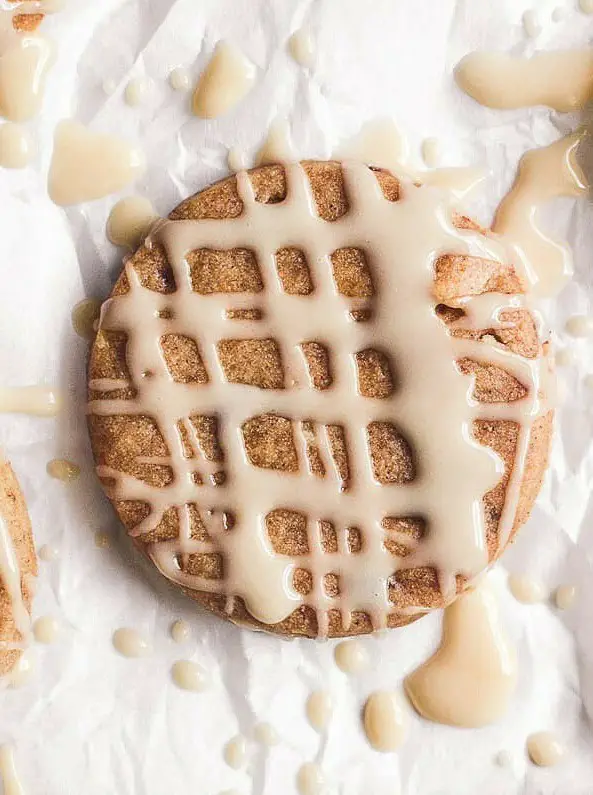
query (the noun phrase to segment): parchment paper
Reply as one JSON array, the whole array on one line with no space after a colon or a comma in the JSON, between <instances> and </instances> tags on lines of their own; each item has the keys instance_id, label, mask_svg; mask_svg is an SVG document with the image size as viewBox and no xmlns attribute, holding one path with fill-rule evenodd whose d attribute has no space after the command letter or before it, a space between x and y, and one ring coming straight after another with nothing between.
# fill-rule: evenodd
<instances>
[{"instance_id":1,"label":"parchment paper","mask_svg":"<svg viewBox=\"0 0 593 795\"><path fill-rule=\"evenodd\" d=\"M416 159L423 139L435 135L441 141L444 165L485 165L492 175L469 209L485 224L513 177L520 154L528 148L549 143L579 122L541 108L498 113L479 107L455 88L451 68L467 51L482 47L521 53L590 43L593 22L565 0L535 2L543 30L536 42L526 39L521 24L525 0L128 0L72 0L66 10L44 21L44 29L59 45L59 57L50 78L42 117L30 126L38 140L39 155L30 170L0 173L0 382L5 385L47 382L63 388L67 408L56 421L0 415L0 440L23 482L39 545L49 542L59 547L59 561L42 564L34 613L56 615L63 631L57 644L34 649L39 672L27 689L1 693L0 741L15 741L17 766L28 795L211 795L230 788L254 795L293 795L298 766L315 758L326 770L330 793L344 795L590 795L593 791L593 634L592 394L583 386L583 375L593 370L591 342L566 340L562 328L570 313L591 311L593 211L588 202L559 201L546 214L551 229L574 245L576 279L546 309L557 342L574 346L577 364L563 372L565 402L558 412L557 435L549 478L530 522L493 576L506 624L517 645L520 664L519 690L504 721L479 731L456 730L426 723L409 711L409 737L397 755L380 755L369 749L358 719L365 696L377 687L400 688L402 677L425 658L438 641L440 616L429 616L409 628L365 640L373 660L369 672L348 680L333 664L333 643L289 642L240 630L201 613L132 554L94 478L84 422L86 344L71 330L70 309L85 295L104 297L121 265L121 253L105 240L105 220L117 196L64 211L50 203L45 189L53 129L58 120L72 115L98 131L112 132L142 144L150 164L144 178L130 191L149 196L164 215L182 198L226 173L226 148L234 145L251 153L261 144L270 120L287 117L299 156L324 157L368 120L391 115L408 135ZM187 65L195 78L222 36L236 42L259 68L256 88L236 110L221 120L203 122L188 115L189 96L172 92L165 80L172 66ZM545 603L529 607L517 604L506 590L506 570L527 572L552 589L561 582L575 583L580 593L576 607L562 615ZM263 719L273 723L282 742L268 752L253 744L250 771L234 772L221 760L224 743ZM527 763L524 748L528 733L552 728L568 747L566 762L549 771ZM212 673L212 688L201 694L181 693L169 680L170 665L177 658L196 659ZM336 708L327 736L320 738L305 722L304 701L313 688L329 688ZM119 626L136 627L152 640L153 654L142 660L121 659L111 647L111 633ZM312 33L319 58L310 72L296 65L286 52L286 39L302 23ZM83 466L82 480L70 488L47 477L44 465L53 457L69 457ZM152 82L149 100L139 108L127 108L121 96L129 77L146 74ZM192 623L193 640L178 648L168 636L169 623L180 616ZM93 542L97 529L113 534L113 548L100 551ZM497 767L493 759L501 749L511 753L511 766ZM115 79L119 90L108 98L100 87L105 79ZM553 24L550 13L559 4L566 8L566 19Z\"/></svg>"}]
</instances>

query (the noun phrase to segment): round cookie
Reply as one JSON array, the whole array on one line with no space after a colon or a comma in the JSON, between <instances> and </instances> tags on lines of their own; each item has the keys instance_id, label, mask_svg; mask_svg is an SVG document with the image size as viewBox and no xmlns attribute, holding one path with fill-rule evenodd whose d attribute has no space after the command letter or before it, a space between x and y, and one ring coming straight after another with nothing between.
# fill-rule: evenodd
<instances>
[{"instance_id":1,"label":"round cookie","mask_svg":"<svg viewBox=\"0 0 593 795\"><path fill-rule=\"evenodd\" d=\"M363 609L352 610L346 620L340 608L340 577L325 566L322 585L329 608L321 612L307 602L320 583L307 566L312 540L308 515L292 506L290 490L274 505L277 477L290 480L295 502L302 503L316 482L333 479L347 496L354 473L345 427L301 414L297 442L292 419L274 408L274 397L302 384L288 380L281 350L282 318L274 336L245 335L246 324L264 323L275 308L264 300L270 289L269 275L247 245L206 244L192 248L186 259L192 291L215 303L218 314L210 315L207 303L192 319L192 328L175 327L177 284L166 248L157 233L128 262L111 294L116 303L114 324L102 319L89 363L89 428L99 476L121 519L137 545L152 558L158 567L202 605L235 622L285 635L355 635L373 630L373 616ZM473 438L496 453L506 469L496 485L483 493L485 565L494 561L526 519L539 490L547 462L552 412L540 412L522 442L521 423L497 410L523 400L530 391L511 368L500 365L500 349L533 364L543 359L536 321L522 302L506 304L499 323L478 327L465 323L467 301L490 295L521 296L525 287L512 265L489 257L444 252L435 258L432 307L452 337L485 347L480 356L459 355L457 370L473 378L475 403L496 407L492 417L473 421ZM233 572L227 551L241 518L241 505L233 504L234 483L225 470L227 452L219 431L225 416L227 393L219 389L217 410L200 413L200 387L211 386L221 372L223 382L257 391L264 409L240 427L245 456L252 467L270 473L270 502L262 531L271 557L298 561L291 571L291 586L303 600L287 615L268 610L264 619L221 585ZM137 290L150 294L142 324L151 312L164 322L159 352L171 381L195 387L196 411L176 431L186 461L203 457L209 466L193 473L196 499L181 509L168 507L156 515L145 495L173 494L179 480L169 465L172 445L150 411L140 412L133 405L139 394L151 394L152 360L136 383L130 374L130 356L146 357L148 336L139 335L131 355L124 320L118 320L117 300L125 316L125 297ZM406 624L430 609L441 607L468 585L467 577L456 575L446 597L435 565L404 565L405 558L431 538L429 524L421 514L383 517L384 547L397 563L386 579L390 606L384 623L391 627ZM362 249L352 245L333 250L329 267L335 287L349 311L350 328L361 328L361 341L370 337L365 330L372 323L376 277ZM366 429L372 478L383 488L392 489L416 482L417 452L396 424L383 420L380 411ZM329 224L342 222L350 216L350 198L341 163L306 161L302 165L318 216ZM246 210L237 177L232 176L182 202L168 217L175 221L240 219ZM398 376L384 347L368 345L350 351L355 360L358 393L376 406L397 394ZM284 294L301 303L304 313L317 288L298 238L275 250L274 273ZM370 545L364 526L340 527L315 515L317 552L322 556L344 555L363 561ZM255 207L280 205L286 200L288 177L284 166L271 164L247 172ZM310 389L320 393L332 388L332 352L318 339L301 340ZM401 181L385 169L370 169L386 202L396 203L400 200ZM198 341L224 311L229 333L218 338L214 360ZM465 216L453 214L452 226L487 240L487 233ZM200 487L219 487L228 497L228 506L209 497L200 502ZM499 528L514 477L516 497L505 533ZM157 551L171 546L174 568L165 564ZM257 562L254 557L250 589L258 590ZM209 528L216 519L224 530L214 538ZM185 551L174 547L180 537L191 540ZM321 450L319 430L323 423L327 447ZM250 501L249 482L242 494Z\"/></svg>"},{"instance_id":2,"label":"round cookie","mask_svg":"<svg viewBox=\"0 0 593 795\"><path fill-rule=\"evenodd\" d=\"M0 565L0 644L6 644L17 648L0 648L0 675L5 675L14 667L22 653L27 638L22 634L29 629L23 623L27 624L31 610L32 594L32 578L37 575L37 563L31 525L24 497L10 464L0 457L0 536L0 544L6 545L1 561L6 561L6 553L16 558L20 572L20 597L12 595L3 576L3 569ZM19 619L19 610L25 611Z\"/></svg>"}]
</instances>

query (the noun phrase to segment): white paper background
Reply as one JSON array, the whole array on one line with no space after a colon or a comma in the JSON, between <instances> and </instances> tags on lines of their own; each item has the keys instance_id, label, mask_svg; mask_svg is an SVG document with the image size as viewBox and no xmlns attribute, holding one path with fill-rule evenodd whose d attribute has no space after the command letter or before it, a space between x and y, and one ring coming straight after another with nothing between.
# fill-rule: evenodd
<instances>
[{"instance_id":1,"label":"white paper background","mask_svg":"<svg viewBox=\"0 0 593 795\"><path fill-rule=\"evenodd\" d=\"M0 741L13 740L26 795L212 795L229 788L254 795L292 795L297 767L315 758L326 769L331 793L343 795L519 795L590 795L593 791L593 639L591 634L593 597L592 398L582 384L582 375L593 368L591 343L563 340L563 320L572 313L591 311L593 211L588 203L558 202L548 214L552 226L575 245L576 279L550 307L550 321L561 342L574 345L579 366L566 372L568 402L560 411L552 468L543 496L515 548L504 557L505 567L539 576L550 589L565 580L579 586L576 608L562 615L545 604L523 607L509 596L502 567L494 574L506 622L518 648L521 681L507 717L500 724L474 732L430 725L409 712L409 739L395 756L373 753L360 731L359 713L365 696L378 687L400 688L402 677L426 657L437 641L440 617L435 615L385 637L365 639L374 663L367 674L350 681L333 666L332 643L288 642L240 630L200 613L131 553L93 477L84 421L86 344L70 329L70 308L85 295L105 296L121 264L121 254L105 240L104 224L115 197L63 212L48 201L45 184L53 129L58 119L72 115L99 131L115 132L143 144L149 169L135 190L151 198L160 212L166 214L179 199L224 175L227 146L255 151L275 115L288 117L299 156L323 157L368 119L391 115L408 134L415 157L425 136L439 137L446 165L485 164L493 175L471 209L485 223L513 177L518 158L525 149L550 142L578 122L540 109L497 113L479 107L455 89L451 68L469 50L486 47L528 54L535 49L588 44L593 33L593 22L564 1L536 2L544 31L535 44L525 38L520 24L524 0L160 0L71 0L68 9L43 24L59 44L59 60L50 77L43 116L31 126L39 140L39 157L26 172L0 172L0 377L2 385L45 382L61 386L67 396L67 409L57 421L0 415L0 442L15 465L28 499L38 544L50 542L60 547L60 561L42 564L34 613L56 615L63 629L56 645L36 648L38 675L25 690L2 693ZM165 79L172 66L188 65L196 77L221 36L238 43L259 68L258 83L248 99L226 118L205 123L187 114L188 97L171 91ZM274 723L283 741L269 753L253 745L251 773L233 771L222 762L222 747L238 730L247 734L260 719ZM554 728L568 747L567 761L553 770L537 769L526 761L523 744L530 731ZM170 664L179 657L192 657L211 671L213 687L201 695L180 693L169 681ZM321 738L305 723L304 702L311 688L329 688L337 707L327 737ZM143 661L125 660L113 652L110 637L118 626L135 626L153 640L154 654ZM319 57L311 73L299 67L287 56L285 40L303 22L313 32ZM83 465L82 481L70 488L47 477L45 463L54 456L72 458ZM153 82L150 100L138 110L126 107L120 94L130 76L147 74ZM192 622L193 640L183 649L169 640L168 624L180 616ZM109 551L95 549L94 532L111 531L119 540ZM513 765L501 770L492 760L502 748L510 752ZM551 10L565 4L568 16L556 25L550 21ZM107 98L100 84L111 77L120 88Z\"/></svg>"}]
</instances>

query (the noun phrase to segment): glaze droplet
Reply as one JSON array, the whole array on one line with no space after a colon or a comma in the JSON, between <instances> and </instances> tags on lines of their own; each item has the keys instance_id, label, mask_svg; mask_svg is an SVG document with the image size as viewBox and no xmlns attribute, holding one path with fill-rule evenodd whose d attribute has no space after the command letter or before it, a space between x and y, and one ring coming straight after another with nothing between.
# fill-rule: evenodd
<instances>
[{"instance_id":1,"label":"glaze droplet","mask_svg":"<svg viewBox=\"0 0 593 795\"><path fill-rule=\"evenodd\" d=\"M181 67L177 67L170 72L169 79L169 83L172 89L179 92L186 91L190 88L191 79L188 70Z\"/></svg>"},{"instance_id":2,"label":"glaze droplet","mask_svg":"<svg viewBox=\"0 0 593 795\"><path fill-rule=\"evenodd\" d=\"M309 723L316 731L321 732L325 730L331 717L332 711L332 703L330 694L327 691L319 690L311 693L307 699L306 708L306 712Z\"/></svg>"},{"instance_id":3,"label":"glaze droplet","mask_svg":"<svg viewBox=\"0 0 593 795\"><path fill-rule=\"evenodd\" d=\"M224 759L227 765L236 770L241 768L246 764L247 749L247 745L245 737L241 735L237 735L230 740L225 746L223 754Z\"/></svg>"},{"instance_id":4,"label":"glaze droplet","mask_svg":"<svg viewBox=\"0 0 593 795\"><path fill-rule=\"evenodd\" d=\"M59 555L58 549L54 546L49 544L45 544L38 550L38 555L41 560L45 562L51 562L57 559Z\"/></svg>"},{"instance_id":5,"label":"glaze droplet","mask_svg":"<svg viewBox=\"0 0 593 795\"><path fill-rule=\"evenodd\" d=\"M30 651L25 651L20 657L16 664L8 676L8 683L11 688L17 689L27 685L35 673L35 661Z\"/></svg>"},{"instance_id":6,"label":"glaze droplet","mask_svg":"<svg viewBox=\"0 0 593 795\"><path fill-rule=\"evenodd\" d=\"M402 743L405 737L405 713L400 700L395 693L386 691L379 691L372 694L367 701L364 708L363 721L365 733L370 744L375 750L386 753L395 751Z\"/></svg>"},{"instance_id":7,"label":"glaze droplet","mask_svg":"<svg viewBox=\"0 0 593 795\"><path fill-rule=\"evenodd\" d=\"M178 660L172 665L171 674L173 681L180 689L192 692L200 692L206 689L209 684L209 678L208 674L204 668L195 662L188 660Z\"/></svg>"},{"instance_id":8,"label":"glaze droplet","mask_svg":"<svg viewBox=\"0 0 593 795\"><path fill-rule=\"evenodd\" d=\"M134 629L128 628L119 628L113 633L112 640L114 648L123 656L131 658L137 658L147 656L150 651L150 645L142 635Z\"/></svg>"},{"instance_id":9,"label":"glaze droplet","mask_svg":"<svg viewBox=\"0 0 593 795\"><path fill-rule=\"evenodd\" d=\"M543 601L546 596L545 590L543 586L540 582L525 575L515 574L511 574L508 578L508 585L509 589L516 600L524 604L534 604Z\"/></svg>"},{"instance_id":10,"label":"glaze droplet","mask_svg":"<svg viewBox=\"0 0 593 795\"><path fill-rule=\"evenodd\" d=\"M253 734L255 741L262 745L269 747L275 745L279 742L279 736L277 731L274 726L267 722L261 722L263 723L256 724L253 730Z\"/></svg>"},{"instance_id":11,"label":"glaze droplet","mask_svg":"<svg viewBox=\"0 0 593 795\"><path fill-rule=\"evenodd\" d=\"M569 317L565 324L565 330L570 335L577 338L583 338L593 336L593 316L581 315L574 315Z\"/></svg>"},{"instance_id":12,"label":"glaze droplet","mask_svg":"<svg viewBox=\"0 0 593 795\"><path fill-rule=\"evenodd\" d=\"M365 647L359 641L353 640L346 640L337 644L334 651L335 662L339 669L348 674L358 674L365 670L369 664L369 657Z\"/></svg>"},{"instance_id":13,"label":"glaze droplet","mask_svg":"<svg viewBox=\"0 0 593 795\"><path fill-rule=\"evenodd\" d=\"M30 164L34 151L33 139L27 129L11 122L0 125L0 167L11 169L22 169Z\"/></svg>"},{"instance_id":14,"label":"glaze droplet","mask_svg":"<svg viewBox=\"0 0 593 795\"><path fill-rule=\"evenodd\" d=\"M532 734L527 739L527 748L528 754L532 762L538 766L543 767L549 767L554 766L560 762L565 756L565 749L555 735L550 732L545 731Z\"/></svg>"},{"instance_id":15,"label":"glaze droplet","mask_svg":"<svg viewBox=\"0 0 593 795\"><path fill-rule=\"evenodd\" d=\"M152 204L148 199L138 196L133 196L122 199L114 205L108 217L106 230L108 239L115 245L135 250L140 245L158 216Z\"/></svg>"},{"instance_id":16,"label":"glaze droplet","mask_svg":"<svg viewBox=\"0 0 593 795\"><path fill-rule=\"evenodd\" d=\"M60 628L56 619L50 616L43 616L36 620L33 625L33 634L36 641L46 645L52 644L57 639Z\"/></svg>"},{"instance_id":17,"label":"glaze droplet","mask_svg":"<svg viewBox=\"0 0 593 795\"><path fill-rule=\"evenodd\" d=\"M304 763L297 772L297 788L299 795L322 795L326 784L326 780L322 770L316 763Z\"/></svg>"},{"instance_id":18,"label":"glaze droplet","mask_svg":"<svg viewBox=\"0 0 593 795\"><path fill-rule=\"evenodd\" d=\"M181 644L187 642L191 636L191 628L187 621L177 620L171 625L170 632L172 638L176 643Z\"/></svg>"},{"instance_id":19,"label":"glaze droplet","mask_svg":"<svg viewBox=\"0 0 593 795\"><path fill-rule=\"evenodd\" d=\"M128 82L124 94L126 103L131 107L138 107L146 101L150 91L150 81L145 78L134 78Z\"/></svg>"},{"instance_id":20,"label":"glaze droplet","mask_svg":"<svg viewBox=\"0 0 593 795\"><path fill-rule=\"evenodd\" d=\"M84 339L90 340L94 339L96 332L95 325L99 318L101 305L99 300L92 298L88 298L82 300L74 306L71 316L72 325L75 332Z\"/></svg>"},{"instance_id":21,"label":"glaze droplet","mask_svg":"<svg viewBox=\"0 0 593 795\"><path fill-rule=\"evenodd\" d=\"M567 610L571 608L576 600L577 590L575 586L567 584L568 585L562 585L557 588L554 597L555 604L559 610Z\"/></svg>"},{"instance_id":22,"label":"glaze droplet","mask_svg":"<svg viewBox=\"0 0 593 795\"><path fill-rule=\"evenodd\" d=\"M293 33L289 39L288 44L289 52L295 62L304 67L309 68L313 65L315 58L315 49L311 35L305 29L299 29Z\"/></svg>"}]
</instances>

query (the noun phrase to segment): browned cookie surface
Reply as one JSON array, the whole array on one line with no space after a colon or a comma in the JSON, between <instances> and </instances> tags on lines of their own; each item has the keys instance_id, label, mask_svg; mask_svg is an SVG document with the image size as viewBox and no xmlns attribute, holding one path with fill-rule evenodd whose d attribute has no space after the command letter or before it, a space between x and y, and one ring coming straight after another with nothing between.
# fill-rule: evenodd
<instances>
[{"instance_id":1,"label":"browned cookie surface","mask_svg":"<svg viewBox=\"0 0 593 795\"><path fill-rule=\"evenodd\" d=\"M16 7L22 7L22 13L15 13L12 20L14 29L19 32L24 33L35 31L43 20L45 13L33 13L34 4L35 0L20 0L8 0L8 3ZM27 9L30 5L31 10Z\"/></svg>"},{"instance_id":2,"label":"browned cookie surface","mask_svg":"<svg viewBox=\"0 0 593 795\"><path fill-rule=\"evenodd\" d=\"M490 293L519 294L524 289L512 266L472 256L445 253L436 261L434 289L436 311L454 335L495 338L499 344L532 360L542 354L534 320L526 309L510 309L503 315L504 329L465 330L452 326L464 311L458 308L460 298ZM170 467L142 460L167 456L167 447L154 418L147 416L101 416L89 415L89 426L96 462L159 487L167 487L174 477ZM228 250L198 249L187 256L192 291L203 294L245 294L248 306L249 318L258 321L257 297L267 289L254 253L244 247ZM217 347L218 359L227 381L268 390L287 388L278 339L221 339ZM271 469L291 477L299 466L292 419L269 413L255 418L241 428L247 458L254 467ZM505 463L506 471L499 485L484 496L487 544L491 561L499 554L498 524L504 504L509 474L515 460L519 424L508 420L478 420L473 427L477 441L492 448ZM367 427L373 477L384 486L414 482L416 453L394 424L380 419ZM372 317L374 287L372 270L362 249L354 247L336 250L330 259L337 291L352 300L352 322L364 324ZM413 620L406 607L438 608L443 602L435 568L399 568L388 584L393 609L387 624L396 626ZM183 202L170 214L172 220L237 218L244 211L235 177L230 177ZM308 161L302 163L310 182L318 214L330 223L348 213L348 199L340 163ZM533 423L513 533L527 517L540 486L547 459L551 430L550 412ZM499 366L466 358L457 361L461 371L475 376L474 399L484 403L512 402L523 397L528 388ZM196 340L181 333L160 338L162 353L173 380L198 386L210 379ZM277 554L301 557L309 552L305 516L286 505L275 508L266 517L267 534ZM367 348L355 354L358 391L367 398L387 399L399 387L389 359L381 349ZM125 332L100 330L91 352L89 379L129 380ZM276 251L276 270L284 292L303 302L303 312L315 289L303 250L292 244ZM167 297L176 289L164 248L141 246L130 261L142 285ZM423 517L385 517L385 545L395 557L404 558L410 550L401 537L420 543L427 530ZM332 386L331 353L320 340L304 340L301 346L311 387L320 391ZM282 166L272 164L249 172L257 202L274 204L286 198L286 175ZM224 477L224 454L217 431L218 417L195 415L190 420L201 450L212 465L220 461L220 478ZM338 424L326 426L332 463L346 490L351 470L345 429ZM315 610L303 605L284 621L267 628L281 634L314 635L318 632ZM187 556L179 565L190 573L217 580L224 577L224 557L212 552ZM319 448L316 422L300 423L311 477L328 476ZM153 531L135 540L142 550L151 542L177 538L180 528L178 512L172 507ZM354 612L350 627L344 627L338 610L330 609L328 618L330 636L368 632L372 625L366 613ZM140 500L113 500L125 528L132 531L150 512L150 506ZM396 177L379 168L374 172L387 201L398 202L400 185ZM228 617L226 596L187 589L191 596L211 609ZM208 505L191 505L190 520L192 538L209 540L203 513ZM323 552L330 556L338 550L337 530L328 522L321 522L320 535ZM355 555L365 546L364 528L351 528L347 536L348 551ZM293 585L303 595L312 587L312 574L304 567L296 570ZM231 619L258 627L240 599L233 600ZM108 397L133 399L136 387L112 385ZM327 594L340 593L338 576L326 574L324 585ZM124 295L130 287L123 271L113 290L113 295ZM459 216L454 221L459 228L479 229L470 219ZM105 391L90 388L90 399L105 397ZM465 586L461 577L457 580L458 592Z\"/></svg>"},{"instance_id":3,"label":"browned cookie surface","mask_svg":"<svg viewBox=\"0 0 593 795\"><path fill-rule=\"evenodd\" d=\"M37 573L37 562L31 526L25 501L17 480L9 463L0 457L0 518L6 528L20 567L22 598L27 611L31 612L32 590L32 579ZM13 602L5 586L4 582L0 580L0 643L19 644L24 640L15 624ZM16 663L22 652L18 648L9 650L0 650L0 675L6 674Z\"/></svg>"}]
</instances>

